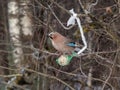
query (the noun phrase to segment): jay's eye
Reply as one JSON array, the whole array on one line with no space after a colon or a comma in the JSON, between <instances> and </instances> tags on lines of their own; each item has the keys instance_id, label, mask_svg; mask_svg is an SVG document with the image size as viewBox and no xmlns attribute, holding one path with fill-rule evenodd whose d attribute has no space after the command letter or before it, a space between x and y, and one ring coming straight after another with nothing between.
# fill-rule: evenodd
<instances>
[{"instance_id":1,"label":"jay's eye","mask_svg":"<svg viewBox=\"0 0 120 90\"><path fill-rule=\"evenodd\" d=\"M51 39L53 39L52 35L50 34L46 35Z\"/></svg>"},{"instance_id":2,"label":"jay's eye","mask_svg":"<svg viewBox=\"0 0 120 90\"><path fill-rule=\"evenodd\" d=\"M51 39L53 39L53 37L51 36L48 37Z\"/></svg>"}]
</instances>

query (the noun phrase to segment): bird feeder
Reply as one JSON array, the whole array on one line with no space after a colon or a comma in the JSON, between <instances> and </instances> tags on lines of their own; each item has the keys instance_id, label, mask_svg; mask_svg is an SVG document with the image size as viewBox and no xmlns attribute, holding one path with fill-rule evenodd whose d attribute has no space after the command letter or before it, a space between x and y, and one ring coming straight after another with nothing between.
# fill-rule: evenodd
<instances>
[{"instance_id":1,"label":"bird feeder","mask_svg":"<svg viewBox=\"0 0 120 90\"><path fill-rule=\"evenodd\" d=\"M78 54L74 52L70 55L61 55L56 61L59 65L64 66L69 64L73 57L77 55Z\"/></svg>"}]
</instances>

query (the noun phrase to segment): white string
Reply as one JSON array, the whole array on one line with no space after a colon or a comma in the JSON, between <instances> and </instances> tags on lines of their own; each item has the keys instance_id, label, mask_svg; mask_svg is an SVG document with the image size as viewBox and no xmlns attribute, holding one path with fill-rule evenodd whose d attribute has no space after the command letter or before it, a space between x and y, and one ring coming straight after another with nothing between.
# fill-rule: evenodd
<instances>
[{"instance_id":1,"label":"white string","mask_svg":"<svg viewBox=\"0 0 120 90\"><path fill-rule=\"evenodd\" d=\"M87 43L84 35L82 26L81 25L80 19L77 17L76 18L77 22L79 27L82 39L84 46L78 53L79 54L83 52L87 47Z\"/></svg>"},{"instance_id":2,"label":"white string","mask_svg":"<svg viewBox=\"0 0 120 90\"><path fill-rule=\"evenodd\" d=\"M84 35L83 28L82 28L80 19L78 18L76 13L75 13L73 9L72 9L69 11L73 14L68 21L72 18L75 19L71 21L74 21L76 19L78 26L80 30L81 35L84 46L81 50L80 48L80 51L76 54L81 54L87 47L87 43ZM69 23L70 26L70 23L68 22L66 23ZM71 25L72 24L73 24L72 22Z\"/></svg>"}]
</instances>

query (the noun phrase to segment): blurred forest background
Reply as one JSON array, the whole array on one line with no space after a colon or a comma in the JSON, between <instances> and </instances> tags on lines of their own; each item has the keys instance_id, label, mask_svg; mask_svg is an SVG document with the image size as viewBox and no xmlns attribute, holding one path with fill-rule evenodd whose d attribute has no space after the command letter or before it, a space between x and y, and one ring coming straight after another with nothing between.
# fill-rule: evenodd
<instances>
[{"instance_id":1,"label":"blurred forest background","mask_svg":"<svg viewBox=\"0 0 120 90\"><path fill-rule=\"evenodd\" d=\"M120 0L0 0L0 90L120 90ZM82 44L83 45L77 24L71 27L66 27L66 24L70 16L69 10L73 8L77 14L78 12L78 17L80 18L88 46L84 53L78 57L74 57L70 63L65 66L60 66L57 62L56 64L56 60L61 55L54 49L47 35L48 34L53 31L56 31L67 37L72 39Z\"/></svg>"}]
</instances>

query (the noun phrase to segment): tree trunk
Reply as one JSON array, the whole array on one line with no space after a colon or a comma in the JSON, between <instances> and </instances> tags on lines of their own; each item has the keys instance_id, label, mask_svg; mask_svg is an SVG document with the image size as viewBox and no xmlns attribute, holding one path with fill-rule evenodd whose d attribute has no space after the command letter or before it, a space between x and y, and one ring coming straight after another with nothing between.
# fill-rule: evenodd
<instances>
[{"instance_id":1,"label":"tree trunk","mask_svg":"<svg viewBox=\"0 0 120 90\"><path fill-rule=\"evenodd\" d=\"M12 52L12 57L13 55L12 59L14 63L15 63L17 67L20 67L20 61L23 60L23 56L21 55L23 55L23 51L21 47L20 32L19 16L19 11L18 2L15 0L9 0L8 5L8 19L9 31L11 44Z\"/></svg>"}]
</instances>

